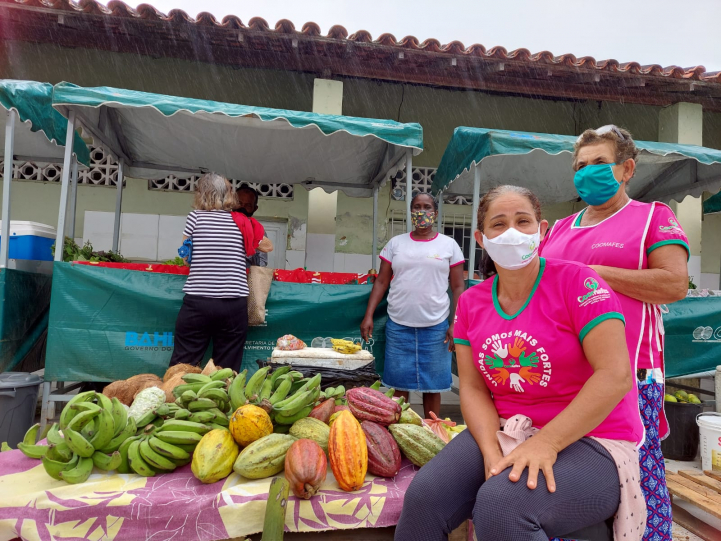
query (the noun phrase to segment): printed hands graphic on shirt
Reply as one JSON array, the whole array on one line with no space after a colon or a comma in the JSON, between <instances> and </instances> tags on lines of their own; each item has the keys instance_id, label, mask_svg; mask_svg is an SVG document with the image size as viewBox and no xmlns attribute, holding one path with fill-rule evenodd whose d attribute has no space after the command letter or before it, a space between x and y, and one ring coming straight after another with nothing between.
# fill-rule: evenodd
<instances>
[{"instance_id":1,"label":"printed hands graphic on shirt","mask_svg":"<svg viewBox=\"0 0 721 541\"><path fill-rule=\"evenodd\" d=\"M518 358L520 366L525 367L537 367L539 360L536 352L532 352L527 358L523 350Z\"/></svg>"},{"instance_id":2,"label":"printed hands graphic on shirt","mask_svg":"<svg viewBox=\"0 0 721 541\"><path fill-rule=\"evenodd\" d=\"M505 384L509 377L509 371L504 368L496 369L494 375L492 376L495 382L501 385L505 385Z\"/></svg>"},{"instance_id":3,"label":"printed hands graphic on shirt","mask_svg":"<svg viewBox=\"0 0 721 541\"><path fill-rule=\"evenodd\" d=\"M517 392L525 392L521 384L527 381L519 375L521 374L514 373L510 375L510 383L511 387Z\"/></svg>"},{"instance_id":4,"label":"printed hands graphic on shirt","mask_svg":"<svg viewBox=\"0 0 721 541\"><path fill-rule=\"evenodd\" d=\"M494 341L491 346L493 353L497 356L503 359L507 358L509 351L508 346L504 346L501 341Z\"/></svg>"},{"instance_id":5,"label":"printed hands graphic on shirt","mask_svg":"<svg viewBox=\"0 0 721 541\"><path fill-rule=\"evenodd\" d=\"M526 351L526 347L524 347L525 341L518 337L516 337L513 346L508 349L509 353L515 358L519 358L522 353Z\"/></svg>"},{"instance_id":6,"label":"printed hands graphic on shirt","mask_svg":"<svg viewBox=\"0 0 721 541\"><path fill-rule=\"evenodd\" d=\"M492 356L486 354L484 361L486 365L492 368L498 369L504 367L504 360L496 354Z\"/></svg>"},{"instance_id":7,"label":"printed hands graphic on shirt","mask_svg":"<svg viewBox=\"0 0 721 541\"><path fill-rule=\"evenodd\" d=\"M519 375L527 381L531 385L538 383L541 379L541 374L532 372L532 368L525 366L519 370Z\"/></svg>"}]
</instances>

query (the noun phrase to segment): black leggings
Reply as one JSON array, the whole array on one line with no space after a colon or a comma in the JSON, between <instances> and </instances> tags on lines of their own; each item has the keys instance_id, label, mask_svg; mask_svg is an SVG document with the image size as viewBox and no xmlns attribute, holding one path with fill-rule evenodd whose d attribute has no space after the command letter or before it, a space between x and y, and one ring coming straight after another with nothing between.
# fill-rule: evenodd
<instances>
[{"instance_id":1,"label":"black leggings","mask_svg":"<svg viewBox=\"0 0 721 541\"><path fill-rule=\"evenodd\" d=\"M196 365L200 364L212 338L213 344L212 354L215 366L228 367L239 372L242 360L248 325L247 297L227 298L215 298L190 295L185 295L176 323L174 341L174 349L169 366L181 363Z\"/></svg>"},{"instance_id":2,"label":"black leggings","mask_svg":"<svg viewBox=\"0 0 721 541\"><path fill-rule=\"evenodd\" d=\"M420 469L408 489L395 535L395 541L445 541L450 532L472 517L478 541L547 541L552 537L561 536L604 521L615 514L619 504L620 486L616 465L609 453L596 441L585 438L574 443L561 452L553 468L557 488L555 493L548 492L543 474L539 473L537 489L532 490L526 487L528 469L515 484L508 479L510 468L486 481L482 454L469 429L455 437L429 464Z\"/></svg>"}]
</instances>

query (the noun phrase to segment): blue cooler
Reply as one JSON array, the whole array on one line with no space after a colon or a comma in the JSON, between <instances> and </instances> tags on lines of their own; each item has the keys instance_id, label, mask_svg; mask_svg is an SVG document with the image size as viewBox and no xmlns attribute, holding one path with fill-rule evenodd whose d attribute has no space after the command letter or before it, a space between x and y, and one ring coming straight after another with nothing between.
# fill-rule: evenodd
<instances>
[{"instance_id":1,"label":"blue cooler","mask_svg":"<svg viewBox=\"0 0 721 541\"><path fill-rule=\"evenodd\" d=\"M51 248L56 240L56 228L40 223L25 221L16 221L12 220L10 224L10 234L9 259L52 261L53 257ZM4 242L0 235L0 243Z\"/></svg>"}]
</instances>

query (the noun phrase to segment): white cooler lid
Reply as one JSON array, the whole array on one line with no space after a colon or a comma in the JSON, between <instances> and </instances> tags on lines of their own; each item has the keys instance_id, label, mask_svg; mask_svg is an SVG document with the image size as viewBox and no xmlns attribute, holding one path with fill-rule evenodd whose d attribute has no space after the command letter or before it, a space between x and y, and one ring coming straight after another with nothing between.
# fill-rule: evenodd
<instances>
[{"instance_id":1,"label":"white cooler lid","mask_svg":"<svg viewBox=\"0 0 721 541\"><path fill-rule=\"evenodd\" d=\"M13 236L35 236L56 239L56 228L49 225L36 222L11 220L10 225L10 234ZM0 220L0 229L2 226L2 220Z\"/></svg>"}]
</instances>

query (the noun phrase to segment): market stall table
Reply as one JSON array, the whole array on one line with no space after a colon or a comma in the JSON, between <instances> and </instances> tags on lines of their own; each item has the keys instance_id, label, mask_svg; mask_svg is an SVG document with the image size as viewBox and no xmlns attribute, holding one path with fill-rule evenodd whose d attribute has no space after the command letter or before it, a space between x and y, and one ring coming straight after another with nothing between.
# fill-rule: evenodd
<instances>
[{"instance_id":1,"label":"market stall table","mask_svg":"<svg viewBox=\"0 0 721 541\"><path fill-rule=\"evenodd\" d=\"M19 450L0 452L0 539L47 540L79 539L91 541L110 539L117 541L136 541L140 539L171 539L210 541L247 536L261 531L271 479L247 480L235 473L213 484L204 485L193 476L189 465L170 473L147 478L136 475L95 471L85 484L71 485L49 478L40 461L27 458ZM395 526L400 516L405 492L418 469L405 459L396 478L388 479L367 475L363 489L350 493L340 490L330 470L320 492L309 501L290 496L286 516L286 532L317 532L327 530L349 530Z\"/></svg>"}]
</instances>

